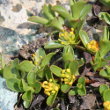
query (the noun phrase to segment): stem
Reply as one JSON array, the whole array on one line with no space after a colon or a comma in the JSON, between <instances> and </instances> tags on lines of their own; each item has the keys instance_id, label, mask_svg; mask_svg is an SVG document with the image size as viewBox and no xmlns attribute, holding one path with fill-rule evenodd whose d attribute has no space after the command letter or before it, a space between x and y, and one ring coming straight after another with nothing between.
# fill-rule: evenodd
<instances>
[{"instance_id":1,"label":"stem","mask_svg":"<svg viewBox=\"0 0 110 110\"><path fill-rule=\"evenodd\" d=\"M81 50L86 51L86 49L84 47L76 45L75 47Z\"/></svg>"},{"instance_id":2,"label":"stem","mask_svg":"<svg viewBox=\"0 0 110 110\"><path fill-rule=\"evenodd\" d=\"M59 61L62 60L62 57L59 58L55 61L52 63L54 64Z\"/></svg>"}]
</instances>

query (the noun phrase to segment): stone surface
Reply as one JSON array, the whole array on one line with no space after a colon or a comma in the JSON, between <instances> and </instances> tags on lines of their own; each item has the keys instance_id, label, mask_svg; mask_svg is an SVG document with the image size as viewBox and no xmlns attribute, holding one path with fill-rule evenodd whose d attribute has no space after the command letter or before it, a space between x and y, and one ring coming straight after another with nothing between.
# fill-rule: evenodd
<instances>
[{"instance_id":1,"label":"stone surface","mask_svg":"<svg viewBox=\"0 0 110 110\"><path fill-rule=\"evenodd\" d=\"M0 0L0 25L4 27L9 28L16 31L17 32L21 32L25 31L21 29L21 30L17 27L21 24L27 22L28 16L29 18L29 13L33 15L35 15L39 14L41 10L43 5L45 4L43 3L52 3L50 4L55 5L57 1L58 2L64 4L66 3L66 5L68 0ZM28 30L27 33L28 35Z\"/></svg>"},{"instance_id":2,"label":"stone surface","mask_svg":"<svg viewBox=\"0 0 110 110\"><path fill-rule=\"evenodd\" d=\"M0 110L14 110L14 106L17 100L17 93L11 91L6 88L6 83L4 79L0 77Z\"/></svg>"}]
</instances>

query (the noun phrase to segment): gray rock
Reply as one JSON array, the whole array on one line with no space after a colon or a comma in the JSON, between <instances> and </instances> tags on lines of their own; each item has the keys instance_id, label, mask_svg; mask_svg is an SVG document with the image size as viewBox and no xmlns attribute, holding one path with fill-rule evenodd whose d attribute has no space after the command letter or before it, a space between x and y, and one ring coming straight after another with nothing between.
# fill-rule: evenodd
<instances>
[{"instance_id":1,"label":"gray rock","mask_svg":"<svg viewBox=\"0 0 110 110\"><path fill-rule=\"evenodd\" d=\"M16 4L16 6L13 6L12 11L17 12L18 12L22 9L22 5L20 4Z\"/></svg>"},{"instance_id":2,"label":"gray rock","mask_svg":"<svg viewBox=\"0 0 110 110\"><path fill-rule=\"evenodd\" d=\"M5 80L4 79L0 77L0 109L3 110L14 110L14 106L17 101L17 93L11 91L7 89Z\"/></svg>"},{"instance_id":3,"label":"gray rock","mask_svg":"<svg viewBox=\"0 0 110 110\"><path fill-rule=\"evenodd\" d=\"M23 23L17 26L19 27L16 28L25 29L35 29L35 30L41 27L39 25L27 22L25 22Z\"/></svg>"},{"instance_id":4,"label":"gray rock","mask_svg":"<svg viewBox=\"0 0 110 110\"><path fill-rule=\"evenodd\" d=\"M0 24L2 24L2 22L6 21L5 20L3 16L2 16L0 12Z\"/></svg>"},{"instance_id":5,"label":"gray rock","mask_svg":"<svg viewBox=\"0 0 110 110\"><path fill-rule=\"evenodd\" d=\"M14 30L2 27L0 27L0 47L2 47L3 53L8 54L12 54L16 52L17 52L18 49L22 47L22 45L26 44L31 41L36 39L37 38L46 36L45 35L45 33L38 34L34 33L34 34L23 35L19 34L15 31Z\"/></svg>"},{"instance_id":6,"label":"gray rock","mask_svg":"<svg viewBox=\"0 0 110 110\"><path fill-rule=\"evenodd\" d=\"M8 2L8 0L0 0L0 4L7 4Z\"/></svg>"}]
</instances>

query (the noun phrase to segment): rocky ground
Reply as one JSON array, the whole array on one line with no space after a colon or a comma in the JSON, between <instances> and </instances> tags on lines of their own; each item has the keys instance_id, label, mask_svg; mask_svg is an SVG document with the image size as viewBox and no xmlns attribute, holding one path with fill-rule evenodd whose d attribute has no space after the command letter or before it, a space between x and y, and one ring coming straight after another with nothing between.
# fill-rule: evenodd
<instances>
[{"instance_id":1,"label":"rocky ground","mask_svg":"<svg viewBox=\"0 0 110 110\"><path fill-rule=\"evenodd\" d=\"M23 44L27 44L30 41L34 40L39 37L44 37L45 35L45 33L40 33L36 34L38 29L39 29L39 25L28 22L27 20L30 15L36 15L40 14L40 11L44 3L50 3L55 4L56 2L56 0L0 0L0 52L2 52L5 54L5 58L6 62L9 61L11 56L15 54L16 54L17 50L22 47ZM5 84L5 80L0 77L0 110L11 110L15 109L13 107L16 102L17 98L17 94L7 89ZM60 0L61 3L64 4L66 3L66 0Z\"/></svg>"},{"instance_id":2,"label":"rocky ground","mask_svg":"<svg viewBox=\"0 0 110 110\"><path fill-rule=\"evenodd\" d=\"M31 41L35 41L36 37L37 38L45 37L47 33L43 30L46 30L41 26L37 24L32 23L27 21L28 17L32 15L40 15L40 12L42 7L44 3L50 3L53 5L57 3L61 4L66 7L68 8L68 0L0 0L0 52L3 52L5 56L7 56L8 59L4 59L7 61L8 60L9 61L11 56L15 55L22 46L22 45L27 44ZM99 36L100 35L102 31L101 30L103 25L102 21L100 24L99 18L98 20L97 15L103 8L97 4L95 5L93 5L93 9L91 13L89 15L87 21L88 21L85 25L85 29L89 34L90 38L92 39L93 34L97 36ZM17 100L17 94L7 89L5 84L5 80L0 77L0 109L3 110L11 110L15 109L13 107ZM93 105L94 107L94 100L96 100L96 97L90 94L87 96L81 97L82 100L84 100L84 102L81 107L84 109L89 109ZM63 110L66 110L63 100L62 103ZM75 100L73 100L73 97L71 101L71 97L67 97L70 102ZM43 102L44 98L44 97L39 95L39 96L36 97L40 97L42 100ZM20 53L22 57L24 57L23 51ZM87 101L91 99L91 97L93 98L91 103ZM93 4L95 0L88 0L91 1ZM39 101L38 106L40 103ZM32 107L30 108L33 108L33 104ZM98 34L95 33L98 32ZM97 29L98 26L98 31Z\"/></svg>"}]
</instances>

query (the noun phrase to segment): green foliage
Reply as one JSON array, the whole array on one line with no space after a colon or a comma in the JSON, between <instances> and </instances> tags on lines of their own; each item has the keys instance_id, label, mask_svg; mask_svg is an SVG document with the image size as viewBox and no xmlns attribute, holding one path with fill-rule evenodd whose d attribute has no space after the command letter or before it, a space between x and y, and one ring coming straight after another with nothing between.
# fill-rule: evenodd
<instances>
[{"instance_id":1,"label":"green foliage","mask_svg":"<svg viewBox=\"0 0 110 110\"><path fill-rule=\"evenodd\" d=\"M106 12L101 12L99 13L99 17L102 21L103 20L108 24L110 25L110 14Z\"/></svg>"},{"instance_id":2,"label":"green foliage","mask_svg":"<svg viewBox=\"0 0 110 110\"><path fill-rule=\"evenodd\" d=\"M108 66L106 66L105 69L101 69L99 74L101 74L99 75L108 79L110 79L110 67Z\"/></svg>"},{"instance_id":3,"label":"green foliage","mask_svg":"<svg viewBox=\"0 0 110 110\"><path fill-rule=\"evenodd\" d=\"M57 93L50 95L47 99L47 105L51 106L51 104L52 106L56 98L57 94Z\"/></svg>"},{"instance_id":4,"label":"green foliage","mask_svg":"<svg viewBox=\"0 0 110 110\"><path fill-rule=\"evenodd\" d=\"M84 30L80 30L80 34L79 32L80 38L84 46L86 47L90 40L89 39L88 35L87 34Z\"/></svg>"},{"instance_id":5,"label":"green foliage","mask_svg":"<svg viewBox=\"0 0 110 110\"><path fill-rule=\"evenodd\" d=\"M76 95L77 95L77 94L81 96L86 95L86 91L85 82L85 78L84 77L80 77L78 80L76 87L74 88L69 91L69 95L73 95L71 96Z\"/></svg>"},{"instance_id":6,"label":"green foliage","mask_svg":"<svg viewBox=\"0 0 110 110\"><path fill-rule=\"evenodd\" d=\"M56 76L61 77L61 73L62 69L54 65L53 64L50 68L50 69L52 72L52 74L53 72Z\"/></svg>"},{"instance_id":7,"label":"green foliage","mask_svg":"<svg viewBox=\"0 0 110 110\"><path fill-rule=\"evenodd\" d=\"M99 0L102 4L108 7L110 7L110 0Z\"/></svg>"},{"instance_id":8,"label":"green foliage","mask_svg":"<svg viewBox=\"0 0 110 110\"><path fill-rule=\"evenodd\" d=\"M99 87L99 91L103 98L104 102L106 101L110 101L110 89L108 85L104 84Z\"/></svg>"},{"instance_id":9,"label":"green foliage","mask_svg":"<svg viewBox=\"0 0 110 110\"><path fill-rule=\"evenodd\" d=\"M18 69L23 72L30 72L35 66L32 62L28 61L24 60L26 61L21 62L18 66Z\"/></svg>"},{"instance_id":10,"label":"green foliage","mask_svg":"<svg viewBox=\"0 0 110 110\"><path fill-rule=\"evenodd\" d=\"M45 17L51 20L52 19L54 19L55 14L52 10L52 6L50 5L47 6L46 3L43 7L42 11Z\"/></svg>"},{"instance_id":11,"label":"green foliage","mask_svg":"<svg viewBox=\"0 0 110 110\"><path fill-rule=\"evenodd\" d=\"M103 97L104 101L110 101L110 88L109 90L105 90L103 94Z\"/></svg>"},{"instance_id":12,"label":"green foliage","mask_svg":"<svg viewBox=\"0 0 110 110\"><path fill-rule=\"evenodd\" d=\"M95 57L92 63L91 61L91 65L92 64L95 71L101 69L101 68L106 66L108 63L109 55L108 57L104 57L110 52L110 45L109 47L110 43L110 32L108 28L106 27L104 27L104 33L101 39L100 40L99 44L100 48L98 52L96 52ZM103 76L104 75L105 77L104 73L106 72L103 73L101 72L105 70L101 70L100 75Z\"/></svg>"},{"instance_id":13,"label":"green foliage","mask_svg":"<svg viewBox=\"0 0 110 110\"><path fill-rule=\"evenodd\" d=\"M3 72L3 76L6 80L7 87L11 90L17 92L21 92L23 94L22 98L24 101L24 105L27 109L29 107L33 98L33 94L36 94L40 92L41 88L41 83L39 81L39 77L41 76L45 76L44 73L44 72L46 69L47 65L49 65L49 63L53 55L55 55L55 52L51 53L50 53L46 55L44 50L40 48L40 50L39 48L34 56L35 58L32 57L33 61L34 62L26 60L25 60L21 62L20 63L18 59L16 59L9 64L4 67ZM39 59L41 55L41 58L42 56L41 63L39 63L39 65L34 64L36 61L36 59L38 63L38 57Z\"/></svg>"},{"instance_id":14,"label":"green foliage","mask_svg":"<svg viewBox=\"0 0 110 110\"><path fill-rule=\"evenodd\" d=\"M57 6L53 6L52 9L52 10L56 12L62 17L65 19L66 19L70 21L73 19L71 14L63 7L59 5L55 5Z\"/></svg>"},{"instance_id":15,"label":"green foliage","mask_svg":"<svg viewBox=\"0 0 110 110\"><path fill-rule=\"evenodd\" d=\"M45 47L44 45L45 49L49 49L60 48L64 47L65 46L61 44L57 41L52 41L48 42L46 45L45 43Z\"/></svg>"},{"instance_id":16,"label":"green foliage","mask_svg":"<svg viewBox=\"0 0 110 110\"><path fill-rule=\"evenodd\" d=\"M62 84L61 86L61 90L63 93L67 93L71 87L71 86L66 84Z\"/></svg>"},{"instance_id":17,"label":"green foliage","mask_svg":"<svg viewBox=\"0 0 110 110\"><path fill-rule=\"evenodd\" d=\"M102 96L104 92L104 91L109 89L109 86L105 84L103 84L99 87L99 91Z\"/></svg>"},{"instance_id":18,"label":"green foliage","mask_svg":"<svg viewBox=\"0 0 110 110\"><path fill-rule=\"evenodd\" d=\"M70 0L70 9L68 12L63 6L59 5L52 6L50 5L44 5L42 11L42 17L37 16L33 16L29 18L29 21L42 24L46 26L47 27L51 27L56 29L57 31L50 33L50 35L54 35L53 36L50 41L47 42L42 48L38 48L36 52L35 53L31 55L31 59L27 60L20 61L17 59L14 60L7 65L3 65L3 76L6 80L6 84L9 89L16 92L21 92L23 101L24 107L28 109L32 101L35 94L39 94L41 90L41 88L44 92L44 94L48 96L46 102L48 106L52 106L57 98L63 96L59 94L59 93L71 95L79 95L81 96L86 95L86 78L81 74L85 72L86 67L88 70L88 65L92 67L90 67L90 72L96 72L102 77L106 78L110 80L110 66L108 65L110 58L110 56L106 56L110 51L110 32L109 27L105 26L103 36L98 40L100 41L90 40L89 36L86 31L83 30L82 27L85 21L87 15L89 11L91 11L92 6L88 3L82 0L76 1L78 0ZM99 91L102 96L104 101L110 101L110 88L106 85L104 84L100 86ZM100 19L104 20L109 24L110 18L108 13L103 12L99 14ZM85 52L89 53L92 58L91 57L91 62L87 62L83 59L87 59L88 58L83 58L83 54L81 54ZM84 67L85 69L81 69Z\"/></svg>"},{"instance_id":19,"label":"green foliage","mask_svg":"<svg viewBox=\"0 0 110 110\"><path fill-rule=\"evenodd\" d=\"M43 6L42 13L44 17L34 16L33 16L28 19L29 21L42 24L48 27L53 27L59 30L63 29L63 25L65 24L66 26L66 19L69 22L68 25L69 23L71 27L71 23L73 28L74 26L74 22L76 22L76 20L83 20L84 20L88 13L91 9L91 5L86 3L87 2L80 1L76 2L75 0L70 0L70 5L71 9L70 12L65 9L65 8L60 5L50 6L52 5L46 5L46 4ZM81 23L78 21L77 22L77 24L76 28L80 26ZM54 14L57 12L58 14L58 16Z\"/></svg>"},{"instance_id":20,"label":"green foliage","mask_svg":"<svg viewBox=\"0 0 110 110\"><path fill-rule=\"evenodd\" d=\"M74 51L72 47L70 46L65 46L63 50L63 56L62 54L63 58L63 59L65 63L68 62L72 61L76 58L74 56Z\"/></svg>"},{"instance_id":21,"label":"green foliage","mask_svg":"<svg viewBox=\"0 0 110 110\"><path fill-rule=\"evenodd\" d=\"M76 20L81 19L81 20L85 18L88 13L91 9L92 8L90 4L86 4L86 2L82 1L77 1L79 2L75 2L71 7L72 14L73 18L73 20Z\"/></svg>"},{"instance_id":22,"label":"green foliage","mask_svg":"<svg viewBox=\"0 0 110 110\"><path fill-rule=\"evenodd\" d=\"M44 18L37 16L33 16L28 19L28 20L32 22L39 23L45 25L48 23L48 20Z\"/></svg>"},{"instance_id":23,"label":"green foliage","mask_svg":"<svg viewBox=\"0 0 110 110\"><path fill-rule=\"evenodd\" d=\"M86 95L85 82L85 78L84 77L80 77L78 80L77 87L77 93L82 96L82 95Z\"/></svg>"}]
</instances>

